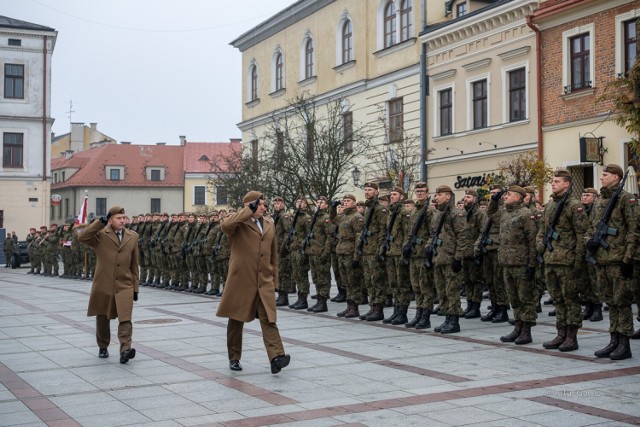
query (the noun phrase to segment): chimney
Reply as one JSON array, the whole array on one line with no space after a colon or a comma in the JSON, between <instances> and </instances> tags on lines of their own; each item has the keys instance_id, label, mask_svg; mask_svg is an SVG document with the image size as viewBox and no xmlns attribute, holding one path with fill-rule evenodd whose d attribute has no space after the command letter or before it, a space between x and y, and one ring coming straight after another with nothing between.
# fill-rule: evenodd
<instances>
[{"instance_id":1,"label":"chimney","mask_svg":"<svg viewBox=\"0 0 640 427\"><path fill-rule=\"evenodd\" d=\"M166 146L167 143L165 142L157 142L156 145L159 146Z\"/></svg>"},{"instance_id":2,"label":"chimney","mask_svg":"<svg viewBox=\"0 0 640 427\"><path fill-rule=\"evenodd\" d=\"M180 146L185 146L186 144L186 136L182 135L180 137L179 135L180 142Z\"/></svg>"},{"instance_id":3,"label":"chimney","mask_svg":"<svg viewBox=\"0 0 640 427\"><path fill-rule=\"evenodd\" d=\"M80 152L85 149L84 144L84 123L79 122L75 122L71 124L70 145L69 150L76 152Z\"/></svg>"},{"instance_id":4,"label":"chimney","mask_svg":"<svg viewBox=\"0 0 640 427\"><path fill-rule=\"evenodd\" d=\"M120 144L125 145L131 145L131 141L121 141Z\"/></svg>"},{"instance_id":5,"label":"chimney","mask_svg":"<svg viewBox=\"0 0 640 427\"><path fill-rule=\"evenodd\" d=\"M241 143L242 138L230 138L230 143Z\"/></svg>"}]
</instances>

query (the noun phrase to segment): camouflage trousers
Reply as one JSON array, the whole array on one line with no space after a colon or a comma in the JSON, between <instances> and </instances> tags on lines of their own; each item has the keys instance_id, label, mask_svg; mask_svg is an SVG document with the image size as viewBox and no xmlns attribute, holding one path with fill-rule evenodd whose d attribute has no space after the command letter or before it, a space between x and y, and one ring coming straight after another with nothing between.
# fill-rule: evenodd
<instances>
[{"instance_id":1,"label":"camouflage trousers","mask_svg":"<svg viewBox=\"0 0 640 427\"><path fill-rule=\"evenodd\" d=\"M463 276L461 272L457 273L454 272L451 264L445 264L441 265L435 265L433 268L433 276L436 289L441 289L441 294L439 291L439 296L440 306L446 315L454 315L458 316L462 315L463 311L461 307L460 287Z\"/></svg>"},{"instance_id":2,"label":"camouflage trousers","mask_svg":"<svg viewBox=\"0 0 640 427\"><path fill-rule=\"evenodd\" d=\"M496 305L507 306L510 304L505 285L502 267L498 260L498 250L490 250L485 253L483 257L483 274L488 287L490 300Z\"/></svg>"},{"instance_id":3,"label":"camouflage trousers","mask_svg":"<svg viewBox=\"0 0 640 427\"><path fill-rule=\"evenodd\" d=\"M195 268L193 272L193 279L194 285L196 285L200 288L206 288L208 281L208 272L205 257L204 255L194 255L195 261Z\"/></svg>"},{"instance_id":4,"label":"camouflage trousers","mask_svg":"<svg viewBox=\"0 0 640 427\"><path fill-rule=\"evenodd\" d=\"M194 277L196 270L196 258L194 255L187 252L187 254L184 259L183 264L186 267L183 273L185 278L183 282L181 279L181 283L185 283L187 286L191 281L192 285L195 284L195 277Z\"/></svg>"},{"instance_id":5,"label":"camouflage trousers","mask_svg":"<svg viewBox=\"0 0 640 427\"><path fill-rule=\"evenodd\" d=\"M331 257L331 265L335 282L336 282L337 288L343 288L342 278L341 277L339 273L338 255L332 252Z\"/></svg>"},{"instance_id":6,"label":"camouflage trousers","mask_svg":"<svg viewBox=\"0 0 640 427\"><path fill-rule=\"evenodd\" d=\"M277 290L281 292L287 292L292 286L292 278L290 255L283 250L280 254L279 261L279 272L278 276L279 282Z\"/></svg>"},{"instance_id":7,"label":"camouflage trousers","mask_svg":"<svg viewBox=\"0 0 640 427\"><path fill-rule=\"evenodd\" d=\"M356 276L360 269L354 269L352 265L353 261L353 256L349 254L347 255L338 255L339 270L343 283L346 289L347 299L359 303L362 298L362 283Z\"/></svg>"},{"instance_id":8,"label":"camouflage trousers","mask_svg":"<svg viewBox=\"0 0 640 427\"><path fill-rule=\"evenodd\" d=\"M330 290L330 280L331 280L329 259L323 259L319 256L308 256L312 279L318 295L324 298L329 298Z\"/></svg>"},{"instance_id":9,"label":"camouflage trousers","mask_svg":"<svg viewBox=\"0 0 640 427\"><path fill-rule=\"evenodd\" d=\"M223 289L227 280L229 263L229 257L216 259L215 264L215 269L217 273L218 280L216 288L214 288L212 283L212 289L219 289Z\"/></svg>"},{"instance_id":10,"label":"camouflage trousers","mask_svg":"<svg viewBox=\"0 0 640 427\"><path fill-rule=\"evenodd\" d=\"M11 262L12 254L13 252L10 250L5 250L4 252L5 262L5 266L9 266Z\"/></svg>"},{"instance_id":11,"label":"camouflage trousers","mask_svg":"<svg viewBox=\"0 0 640 427\"><path fill-rule=\"evenodd\" d=\"M290 254L292 277L293 281L296 285L298 294L308 295L310 286L309 279L309 260L307 255L300 253L299 249L294 249Z\"/></svg>"},{"instance_id":12,"label":"camouflage trousers","mask_svg":"<svg viewBox=\"0 0 640 427\"><path fill-rule=\"evenodd\" d=\"M620 264L612 265L597 265L597 281L601 299L608 305L609 309L610 325L609 332L616 332L626 336L632 335L634 331L633 326L633 317L631 305L633 300L633 291L634 287L633 278L623 278Z\"/></svg>"},{"instance_id":13,"label":"camouflage trousers","mask_svg":"<svg viewBox=\"0 0 640 427\"><path fill-rule=\"evenodd\" d=\"M638 311L638 318L640 318L640 262L636 260L634 264L633 283L633 292L635 301Z\"/></svg>"},{"instance_id":14,"label":"camouflage trousers","mask_svg":"<svg viewBox=\"0 0 640 427\"><path fill-rule=\"evenodd\" d=\"M482 297L484 285L482 265L475 262L473 258L463 259L463 268L462 272L463 276L462 280L465 287L466 300L470 302L478 303L482 302Z\"/></svg>"},{"instance_id":15,"label":"camouflage trousers","mask_svg":"<svg viewBox=\"0 0 640 427\"><path fill-rule=\"evenodd\" d=\"M73 269L73 267L72 262L73 264L71 248L70 247L66 247L61 251L63 266L63 273L66 275L70 275L74 274Z\"/></svg>"},{"instance_id":16,"label":"camouflage trousers","mask_svg":"<svg viewBox=\"0 0 640 427\"><path fill-rule=\"evenodd\" d=\"M536 306L538 301L535 299L536 291L533 281L527 278L525 266L503 266L504 281L506 285L506 289L513 312L515 320L519 320L524 322L535 323L537 317Z\"/></svg>"},{"instance_id":17,"label":"camouflage trousers","mask_svg":"<svg viewBox=\"0 0 640 427\"><path fill-rule=\"evenodd\" d=\"M578 279L579 273L574 270L572 266L546 265L545 266L545 277L547 287L556 307L556 322L561 325L582 327L582 309L579 294L581 285Z\"/></svg>"},{"instance_id":18,"label":"camouflage trousers","mask_svg":"<svg viewBox=\"0 0 640 427\"><path fill-rule=\"evenodd\" d=\"M147 249L140 249L139 252L140 277L140 281L143 282L151 281L153 278L150 273L150 269L151 261L150 262L151 255L151 251Z\"/></svg>"},{"instance_id":19,"label":"camouflage trousers","mask_svg":"<svg viewBox=\"0 0 640 427\"><path fill-rule=\"evenodd\" d=\"M591 264L587 264L587 268L582 273L578 280L581 281L582 285L579 290L580 294L581 302L583 303L600 304L601 301L598 295L597 282L597 275L596 266Z\"/></svg>"},{"instance_id":20,"label":"camouflage trousers","mask_svg":"<svg viewBox=\"0 0 640 427\"><path fill-rule=\"evenodd\" d=\"M544 264L535 269L534 286L534 298L536 302L536 305L539 304L545 289L546 284L545 275L546 264Z\"/></svg>"},{"instance_id":21,"label":"camouflage trousers","mask_svg":"<svg viewBox=\"0 0 640 427\"><path fill-rule=\"evenodd\" d=\"M388 287L387 293L391 292L393 299L394 305L399 306L406 306L410 305L410 288L411 284L409 278L409 269L400 256L388 256L386 259L386 267Z\"/></svg>"},{"instance_id":22,"label":"camouflage trousers","mask_svg":"<svg viewBox=\"0 0 640 427\"><path fill-rule=\"evenodd\" d=\"M435 295L435 291L432 273L431 270L427 270L425 269L422 257L413 257L410 259L409 270L409 275L411 286L415 296L416 308L428 309L430 312L433 311L433 300Z\"/></svg>"},{"instance_id":23,"label":"camouflage trousers","mask_svg":"<svg viewBox=\"0 0 640 427\"><path fill-rule=\"evenodd\" d=\"M370 305L384 303L386 298L386 290L387 284L385 278L384 264L379 259L378 255L363 255L361 263L363 272L364 286L369 296L369 301Z\"/></svg>"}]
</instances>

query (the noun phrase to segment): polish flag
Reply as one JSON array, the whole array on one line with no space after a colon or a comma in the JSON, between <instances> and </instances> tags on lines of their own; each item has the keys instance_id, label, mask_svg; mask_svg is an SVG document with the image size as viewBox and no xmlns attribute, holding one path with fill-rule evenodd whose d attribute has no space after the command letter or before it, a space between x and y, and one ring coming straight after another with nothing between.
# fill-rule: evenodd
<instances>
[{"instance_id":1,"label":"polish flag","mask_svg":"<svg viewBox=\"0 0 640 427\"><path fill-rule=\"evenodd\" d=\"M83 203L81 207L80 212L77 218L76 219L75 224L86 224L87 222L87 202L88 196L85 196L84 199Z\"/></svg>"}]
</instances>

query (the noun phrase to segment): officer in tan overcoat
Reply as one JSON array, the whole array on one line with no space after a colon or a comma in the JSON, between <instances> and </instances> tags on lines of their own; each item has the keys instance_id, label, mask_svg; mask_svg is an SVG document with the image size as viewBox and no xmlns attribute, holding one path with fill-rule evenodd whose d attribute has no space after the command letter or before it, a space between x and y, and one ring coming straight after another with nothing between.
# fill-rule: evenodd
<instances>
[{"instance_id":1,"label":"officer in tan overcoat","mask_svg":"<svg viewBox=\"0 0 640 427\"><path fill-rule=\"evenodd\" d=\"M110 330L110 320L118 317L118 336L120 343L120 363L126 363L135 357L135 349L131 348L132 334L132 316L133 302L137 301L139 288L139 272L138 235L134 232L125 228L125 212L123 207L115 206L108 211L107 217L102 217L90 224L78 238L79 242L87 245L95 250L96 266L87 313L88 316L96 316L96 337L99 348L99 357L104 358L109 356L107 349L111 339Z\"/></svg>"},{"instance_id":2,"label":"officer in tan overcoat","mask_svg":"<svg viewBox=\"0 0 640 427\"><path fill-rule=\"evenodd\" d=\"M224 219L220 228L227 236L231 253L228 274L223 295L215 315L228 318L227 335L227 343L230 369L236 371L242 370L240 363L242 348L242 335L244 323L253 321L257 316L260 322L265 346L271 365L271 371L274 375L289 364L290 356L285 354L280 335L276 323L275 290L278 284L278 247L275 235L275 226L272 219L263 217L266 209L261 192L251 191L243 198L244 208Z\"/></svg>"}]
</instances>

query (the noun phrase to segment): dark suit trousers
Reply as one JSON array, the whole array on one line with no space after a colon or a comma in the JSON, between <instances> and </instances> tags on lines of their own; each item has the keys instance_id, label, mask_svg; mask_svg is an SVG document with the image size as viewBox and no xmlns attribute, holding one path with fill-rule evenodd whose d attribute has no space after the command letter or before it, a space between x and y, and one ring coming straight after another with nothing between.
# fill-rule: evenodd
<instances>
[{"instance_id":1,"label":"dark suit trousers","mask_svg":"<svg viewBox=\"0 0 640 427\"><path fill-rule=\"evenodd\" d=\"M278 328L275 323L269 323L267 314L262 301L258 298L258 317L262 331L262 335L265 347L270 361L277 356L285 354ZM227 343L229 360L240 360L242 352L242 339L244 322L229 318L227 328Z\"/></svg>"},{"instance_id":2,"label":"dark suit trousers","mask_svg":"<svg viewBox=\"0 0 640 427\"><path fill-rule=\"evenodd\" d=\"M110 327L110 320L104 315L96 315L96 335L97 343L99 348L107 348L111 340ZM131 348L132 336L132 325L131 321L126 321L118 323L118 337L120 344L120 353Z\"/></svg>"}]
</instances>

